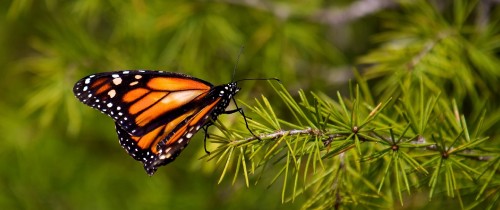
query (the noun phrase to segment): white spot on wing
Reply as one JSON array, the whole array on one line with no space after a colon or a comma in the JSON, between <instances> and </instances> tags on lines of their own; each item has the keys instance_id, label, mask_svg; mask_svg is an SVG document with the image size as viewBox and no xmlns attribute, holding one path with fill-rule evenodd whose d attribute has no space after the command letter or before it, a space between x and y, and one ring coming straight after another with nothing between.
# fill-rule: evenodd
<instances>
[{"instance_id":1,"label":"white spot on wing","mask_svg":"<svg viewBox=\"0 0 500 210\"><path fill-rule=\"evenodd\" d=\"M116 86L117 85L121 84L122 80L121 78L115 78L114 80L113 78L113 82Z\"/></svg>"},{"instance_id":2,"label":"white spot on wing","mask_svg":"<svg viewBox=\"0 0 500 210\"><path fill-rule=\"evenodd\" d=\"M114 105L111 103L109 103L108 102L107 107L112 107Z\"/></svg>"},{"instance_id":3,"label":"white spot on wing","mask_svg":"<svg viewBox=\"0 0 500 210\"><path fill-rule=\"evenodd\" d=\"M116 92L113 88L112 90L108 91L108 94L110 98L114 98L116 94Z\"/></svg>"},{"instance_id":4,"label":"white spot on wing","mask_svg":"<svg viewBox=\"0 0 500 210\"><path fill-rule=\"evenodd\" d=\"M135 75L136 80L137 79L141 79L143 77L140 75Z\"/></svg>"}]
</instances>

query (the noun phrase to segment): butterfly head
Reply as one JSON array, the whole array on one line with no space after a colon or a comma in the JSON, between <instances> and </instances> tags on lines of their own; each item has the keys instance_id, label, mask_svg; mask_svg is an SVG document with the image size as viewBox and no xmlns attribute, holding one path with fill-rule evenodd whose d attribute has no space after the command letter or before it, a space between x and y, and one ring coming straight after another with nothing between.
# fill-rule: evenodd
<instances>
[{"instance_id":1,"label":"butterfly head","mask_svg":"<svg viewBox=\"0 0 500 210\"><path fill-rule=\"evenodd\" d=\"M237 86L237 84L236 82L232 82L228 84L222 86L221 90L219 91L219 95L220 97L229 96L229 98L232 98L236 93L240 91L241 88Z\"/></svg>"}]
</instances>

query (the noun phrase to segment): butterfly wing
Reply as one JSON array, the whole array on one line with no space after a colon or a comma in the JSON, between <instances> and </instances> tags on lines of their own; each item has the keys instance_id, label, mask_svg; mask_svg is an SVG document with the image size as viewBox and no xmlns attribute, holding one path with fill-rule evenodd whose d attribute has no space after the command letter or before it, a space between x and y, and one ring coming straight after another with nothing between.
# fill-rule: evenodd
<instances>
[{"instance_id":1,"label":"butterfly wing","mask_svg":"<svg viewBox=\"0 0 500 210\"><path fill-rule=\"evenodd\" d=\"M159 166L166 165L174 160L188 144L193 135L206 123L214 110L219 105L220 97L205 106L198 107L185 113L174 120L162 125L146 134L142 136L133 136L116 124L116 129L120 143L125 150L135 159L142 162L146 171L149 175L153 175Z\"/></svg>"},{"instance_id":2,"label":"butterfly wing","mask_svg":"<svg viewBox=\"0 0 500 210\"><path fill-rule=\"evenodd\" d=\"M84 78L77 82L73 89L75 94L80 101L104 113L113 118L118 125L129 133L135 136L141 136L150 132L166 122L169 122L176 119L188 110L200 105L209 92L213 85L207 82L187 75L176 73L156 71L121 71L117 72L110 72L91 75Z\"/></svg>"},{"instance_id":3,"label":"butterfly wing","mask_svg":"<svg viewBox=\"0 0 500 210\"><path fill-rule=\"evenodd\" d=\"M74 93L80 101L104 113L113 118L120 143L125 150L135 159L142 162L148 174L152 175L159 166L165 165L174 160L187 145L194 134L211 119L215 120L219 114L223 113L230 100L239 89L235 83L214 87L208 82L182 74L166 72L144 71L120 71L96 74L88 76L77 82L74 88Z\"/></svg>"}]
</instances>

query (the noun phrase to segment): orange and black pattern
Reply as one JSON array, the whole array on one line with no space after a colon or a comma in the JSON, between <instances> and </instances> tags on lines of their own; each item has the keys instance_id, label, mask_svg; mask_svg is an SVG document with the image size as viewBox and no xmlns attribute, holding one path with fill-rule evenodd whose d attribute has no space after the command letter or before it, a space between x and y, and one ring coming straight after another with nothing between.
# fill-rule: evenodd
<instances>
[{"instance_id":1,"label":"orange and black pattern","mask_svg":"<svg viewBox=\"0 0 500 210\"><path fill-rule=\"evenodd\" d=\"M87 76L76 83L73 90L77 98L87 105L99 110L113 119L121 146L135 159L142 162L147 173L152 176L159 166L165 165L173 161L187 145L194 134L201 128L211 125L211 120L215 120L220 114L224 113L232 98L239 90L235 82L218 86L214 86L208 82L183 74L159 71L123 71L100 73Z\"/></svg>"}]
</instances>

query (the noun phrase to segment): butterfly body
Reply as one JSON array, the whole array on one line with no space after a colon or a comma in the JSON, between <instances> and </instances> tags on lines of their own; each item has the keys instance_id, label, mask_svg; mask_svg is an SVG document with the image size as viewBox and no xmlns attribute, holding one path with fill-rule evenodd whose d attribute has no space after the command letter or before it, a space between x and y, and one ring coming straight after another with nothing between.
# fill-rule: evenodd
<instances>
[{"instance_id":1,"label":"butterfly body","mask_svg":"<svg viewBox=\"0 0 500 210\"><path fill-rule=\"evenodd\" d=\"M183 74L159 71L144 71L123 71L100 73L88 76L77 82L73 89L76 96L81 102L110 116L115 122L115 126L121 146L135 159L142 162L147 173L151 175L156 171L158 167L172 162L188 144L190 140L199 129L210 126L212 121L216 120L220 114L227 113L226 109L234 96L240 89L235 82L218 86L214 86L209 82Z\"/></svg>"}]
</instances>

